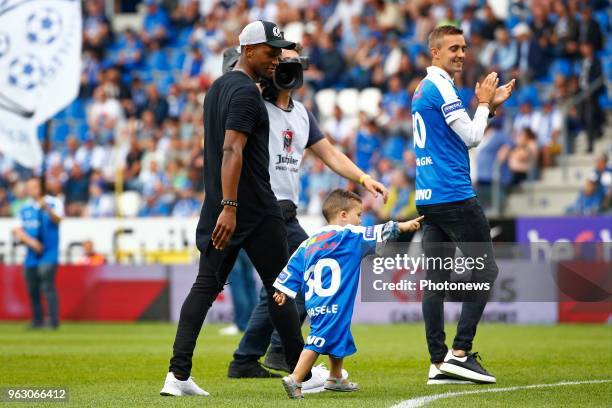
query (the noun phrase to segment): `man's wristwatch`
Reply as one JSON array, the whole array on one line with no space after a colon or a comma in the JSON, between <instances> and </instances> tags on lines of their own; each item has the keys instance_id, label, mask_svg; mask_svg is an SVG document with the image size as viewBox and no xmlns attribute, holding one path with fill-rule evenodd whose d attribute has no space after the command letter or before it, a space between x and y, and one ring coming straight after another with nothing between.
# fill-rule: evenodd
<instances>
[{"instance_id":1,"label":"man's wristwatch","mask_svg":"<svg viewBox=\"0 0 612 408\"><path fill-rule=\"evenodd\" d=\"M238 201L234 200L221 199L221 205L224 206L231 206L237 208L238 206Z\"/></svg>"}]
</instances>

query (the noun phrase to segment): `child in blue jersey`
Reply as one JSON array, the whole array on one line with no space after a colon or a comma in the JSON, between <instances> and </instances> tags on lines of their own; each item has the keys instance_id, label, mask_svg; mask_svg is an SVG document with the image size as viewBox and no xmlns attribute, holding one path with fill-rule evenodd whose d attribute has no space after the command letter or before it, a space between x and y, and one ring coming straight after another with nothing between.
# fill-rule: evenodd
<instances>
[{"instance_id":1,"label":"child in blue jersey","mask_svg":"<svg viewBox=\"0 0 612 408\"><path fill-rule=\"evenodd\" d=\"M292 374L283 378L283 385L290 398L302 398L301 383L309 372L320 354L328 354L330 362L330 376L325 385L325 389L335 391L357 391L359 386L342 378L342 370L343 358L356 352L354 341L350 329L350 325L359 279L360 264L363 257L376 249L376 244L397 237L400 233L419 229L422 217L409 221L399 223L391 221L387 223L370 227L358 226L361 222L362 202L359 196L346 190L339 189L334 191L328 196L323 205L323 214L329 224L303 242L291 258L287 266L279 275L274 284L277 291L273 298L279 305L283 305L287 296L294 298L300 290L304 292L306 308L311 321L311 331L307 339L305 347Z\"/></svg>"}]
</instances>

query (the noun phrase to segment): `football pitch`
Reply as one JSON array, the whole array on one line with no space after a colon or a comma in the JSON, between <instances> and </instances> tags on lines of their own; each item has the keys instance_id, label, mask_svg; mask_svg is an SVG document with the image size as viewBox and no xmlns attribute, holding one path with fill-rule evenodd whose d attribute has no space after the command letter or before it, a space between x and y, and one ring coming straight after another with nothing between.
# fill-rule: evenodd
<instances>
[{"instance_id":1,"label":"football pitch","mask_svg":"<svg viewBox=\"0 0 612 408\"><path fill-rule=\"evenodd\" d=\"M240 336L218 336L219 325L204 326L195 355L193 375L200 386L211 393L211 397L190 397L176 398L159 396L167 368L176 325L161 323L115 324L64 324L59 331L26 331L24 324L0 324L1 387L21 388L68 387L69 403L23 403L0 404L6 406L145 407L172 406L279 407L296 405L312 407L390 407L403 401L435 394L465 391L491 391L464 395L452 395L428 402L427 407L470 407L577 406L612 407L612 382L595 382L595 380L612 380L612 325L579 325L521 326L482 323L473 349L483 355L483 365L497 377L498 385L464 385L426 386L428 363L422 325L354 325L353 330L358 352L347 359L345 364L351 379L360 385L361 391L349 394L328 392L306 395L306 400L294 401L287 399L279 379L232 380L226 377L228 364ZM543 384L557 384L549 387L522 387ZM557 385L562 382L584 382L588 383ZM446 338L452 338L455 328L451 328ZM412 401L403 406L422 406ZM507 391L494 389L518 387Z\"/></svg>"}]
</instances>

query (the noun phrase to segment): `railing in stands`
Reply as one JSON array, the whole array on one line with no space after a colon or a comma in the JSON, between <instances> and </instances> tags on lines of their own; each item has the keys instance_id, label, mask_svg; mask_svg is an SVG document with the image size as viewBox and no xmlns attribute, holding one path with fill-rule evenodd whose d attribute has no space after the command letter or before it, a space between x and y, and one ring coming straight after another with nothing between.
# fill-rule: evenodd
<instances>
[{"instance_id":1,"label":"railing in stands","mask_svg":"<svg viewBox=\"0 0 612 408\"><path fill-rule=\"evenodd\" d=\"M560 108L563 119L562 122L561 133L562 151L558 159L558 163L562 169L562 177L563 181L569 181L569 160L572 150L568 144L573 142L569 137L569 132L566 119L569 115L570 110L583 101L602 85L606 85L609 93L612 93L612 84L606 82L603 76L591 84L588 89L583 91L577 95L568 98L562 102ZM503 216L503 192L501 184L501 172L502 162L497 158L493 166L492 183L492 201L491 216L498 217ZM528 179L525 184L528 195L528 201L530 205L535 205L535 191L534 184L536 180L537 173L537 169L530 169Z\"/></svg>"}]
</instances>

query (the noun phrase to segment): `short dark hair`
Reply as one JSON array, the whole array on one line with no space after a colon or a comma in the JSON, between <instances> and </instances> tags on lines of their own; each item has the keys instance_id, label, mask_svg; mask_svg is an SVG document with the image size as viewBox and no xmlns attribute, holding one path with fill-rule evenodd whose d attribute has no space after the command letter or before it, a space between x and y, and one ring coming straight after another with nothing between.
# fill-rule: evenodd
<instances>
[{"instance_id":1,"label":"short dark hair","mask_svg":"<svg viewBox=\"0 0 612 408\"><path fill-rule=\"evenodd\" d=\"M448 25L444 25L434 29L430 34L428 38L428 44L429 48L437 48L441 39L445 36L450 35L463 35L463 30L454 26Z\"/></svg>"},{"instance_id":2,"label":"short dark hair","mask_svg":"<svg viewBox=\"0 0 612 408\"><path fill-rule=\"evenodd\" d=\"M362 202L361 198L356 194L345 189L336 189L330 193L323 203L322 210L325 219L329 222L342 211L348 211L357 204L361 204Z\"/></svg>"}]
</instances>

